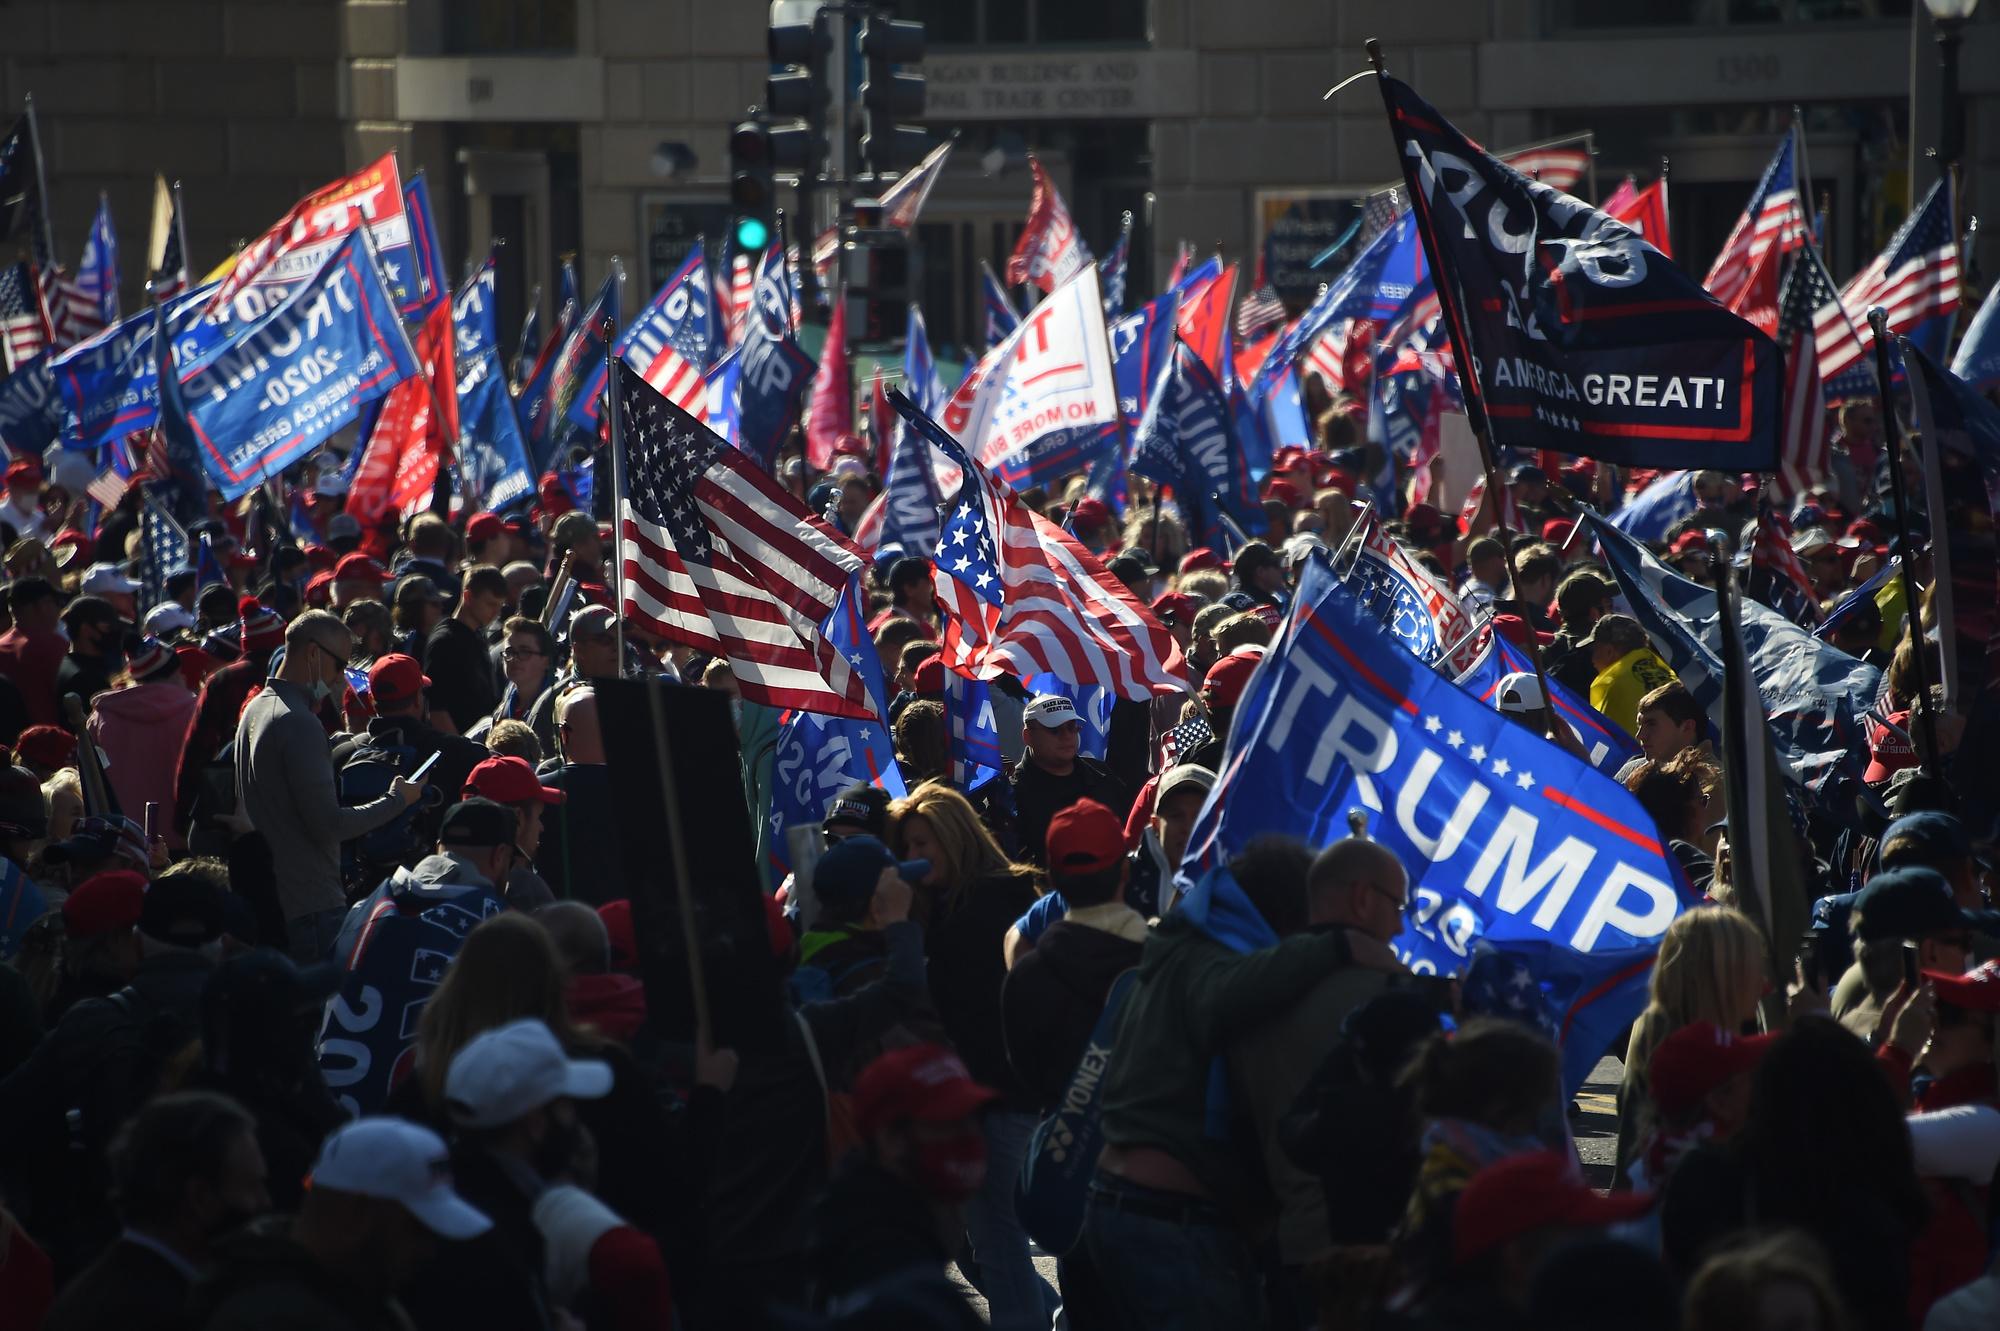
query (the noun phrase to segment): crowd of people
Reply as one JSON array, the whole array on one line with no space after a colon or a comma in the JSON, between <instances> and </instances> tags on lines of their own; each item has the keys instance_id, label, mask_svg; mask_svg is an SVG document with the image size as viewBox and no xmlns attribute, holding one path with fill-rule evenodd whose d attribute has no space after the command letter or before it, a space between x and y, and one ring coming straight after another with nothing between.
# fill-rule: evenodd
<instances>
[{"instance_id":1,"label":"crowd of people","mask_svg":"<svg viewBox=\"0 0 2000 1331\"><path fill-rule=\"evenodd\" d=\"M1830 641L1885 671L1856 808L1803 810L1800 870L1821 900L1809 938L1769 940L1732 887L1724 810L1732 756L1598 559L1579 513L1618 508L1654 479L1585 461L1508 467L1509 524L1410 505L1385 532L1538 666L1504 680L1494 705L1567 746L1546 691L1559 682L1629 735L1639 754L1621 771L1702 902L1667 929L1644 1011L1610 1053L1622 1061L1614 1177L1586 1177L1557 1047L1535 1026L1464 1013L1455 983L1410 974L1393 947L1411 904L1408 866L1361 834L1316 847L1274 831L1227 866L1277 942L1245 952L1216 941L1180 867L1196 818L1230 764L1230 723L1308 560L1342 560L1377 470L1346 402L1322 400L1316 447L1281 451L1261 485L1263 527L1226 553L1200 546L1137 478L1125 518L1077 484L1023 496L1089 546L1183 648L1186 693L1115 704L1096 743L1071 698L993 680L1004 774L970 791L954 785L939 614L922 553L876 566L867 585L903 796L861 781L827 802L815 859L762 900L785 1022L769 1047L730 1049L653 1019L661 978L634 927L667 859L631 863L593 681L648 676L731 694L739 727L753 722L728 663L619 622L610 532L549 476L531 506L365 527L345 511L338 471L309 467L189 531L214 563L141 586L136 498L89 521L73 468L9 465L0 600L0 952L0 1322L21 1329L883 1327L1680 1327L1826 1331L2000 1326L1991 1187L2000 1157L2000 917L1990 910L1999 791L1980 763L1992 575L1956 558L1961 695L1929 751L1915 722L1939 649L1915 646L1902 582L1845 606ZM1827 612L1899 554L1930 584L1925 526L1879 476L1880 428L1859 405L1842 416L1836 478L1786 505L1787 540ZM1699 583L1750 551L1768 484L1704 471L1656 552ZM811 509L850 529L881 484L858 448L825 477L781 469ZM429 929L407 963L427 987L409 1004L351 983L403 918ZM398 1033L378 1094L364 1090L346 1023L366 1018ZM753 773L718 754L713 773L761 821Z\"/></svg>"}]
</instances>

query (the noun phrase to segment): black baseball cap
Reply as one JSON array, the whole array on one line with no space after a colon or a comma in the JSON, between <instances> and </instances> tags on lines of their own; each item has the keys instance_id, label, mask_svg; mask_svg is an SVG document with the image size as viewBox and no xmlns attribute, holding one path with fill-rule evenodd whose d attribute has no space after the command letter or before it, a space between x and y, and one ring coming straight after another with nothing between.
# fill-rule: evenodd
<instances>
[{"instance_id":1,"label":"black baseball cap","mask_svg":"<svg viewBox=\"0 0 2000 1331\"><path fill-rule=\"evenodd\" d=\"M1992 932L2000 914L1964 910L1956 904L1950 884L1937 870L1925 866L1909 865L1877 873L1854 897L1852 911L1860 919L1854 930L1864 943L1897 938L1916 939L1961 930Z\"/></svg>"},{"instance_id":2,"label":"black baseball cap","mask_svg":"<svg viewBox=\"0 0 2000 1331\"><path fill-rule=\"evenodd\" d=\"M224 890L213 883L192 875L169 875L152 883L146 891L137 925L139 932L158 941L181 947L199 947L217 941L224 932L227 907Z\"/></svg>"},{"instance_id":3,"label":"black baseball cap","mask_svg":"<svg viewBox=\"0 0 2000 1331\"><path fill-rule=\"evenodd\" d=\"M929 873L931 866L928 860L900 862L883 842L872 836L857 836L840 841L825 852L813 870L813 890L824 905L863 904L874 894L884 868L895 867L902 878L913 885L920 883Z\"/></svg>"},{"instance_id":4,"label":"black baseball cap","mask_svg":"<svg viewBox=\"0 0 2000 1331\"><path fill-rule=\"evenodd\" d=\"M822 824L824 831L839 827L855 828L878 839L886 833L890 796L885 790L867 783L856 783L843 790L830 802Z\"/></svg>"},{"instance_id":5,"label":"black baseball cap","mask_svg":"<svg viewBox=\"0 0 2000 1331\"><path fill-rule=\"evenodd\" d=\"M440 829L438 843L446 848L485 849L514 842L519 826L517 815L510 809L490 799L476 797L454 804L446 813Z\"/></svg>"}]
</instances>

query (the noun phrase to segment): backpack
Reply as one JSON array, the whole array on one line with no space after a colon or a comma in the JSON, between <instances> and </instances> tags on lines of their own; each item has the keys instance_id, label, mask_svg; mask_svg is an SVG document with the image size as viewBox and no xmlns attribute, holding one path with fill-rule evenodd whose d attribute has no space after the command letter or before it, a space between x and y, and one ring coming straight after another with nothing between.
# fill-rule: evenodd
<instances>
[{"instance_id":1,"label":"backpack","mask_svg":"<svg viewBox=\"0 0 2000 1331\"><path fill-rule=\"evenodd\" d=\"M422 801L405 807L391 821L341 845L341 869L343 880L352 890L379 880L383 874L423 856L429 850L418 824ZM352 807L368 804L388 794L395 780L414 771L421 759L414 747L398 742L400 731L369 735L362 739L337 774L337 792L341 805Z\"/></svg>"},{"instance_id":2,"label":"backpack","mask_svg":"<svg viewBox=\"0 0 2000 1331\"><path fill-rule=\"evenodd\" d=\"M1137 980L1137 968L1123 972L1113 984L1060 1104L1041 1120L1032 1134L1015 1189L1015 1208L1022 1227L1046 1252L1059 1256L1069 1253L1080 1239L1090 1185L1103 1145L1101 1118L1103 1086L1108 1078L1119 1019Z\"/></svg>"}]
</instances>

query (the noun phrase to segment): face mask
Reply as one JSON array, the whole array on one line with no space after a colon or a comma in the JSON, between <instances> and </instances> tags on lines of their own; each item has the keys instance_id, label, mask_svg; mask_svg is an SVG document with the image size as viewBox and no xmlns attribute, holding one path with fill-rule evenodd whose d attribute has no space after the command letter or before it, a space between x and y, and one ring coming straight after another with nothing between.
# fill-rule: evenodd
<instances>
[{"instance_id":1,"label":"face mask","mask_svg":"<svg viewBox=\"0 0 2000 1331\"><path fill-rule=\"evenodd\" d=\"M308 686L307 690L312 700L315 704L323 703L332 696L333 686L323 678L315 678Z\"/></svg>"},{"instance_id":2,"label":"face mask","mask_svg":"<svg viewBox=\"0 0 2000 1331\"><path fill-rule=\"evenodd\" d=\"M916 1160L918 1177L926 1191L938 1200L950 1203L964 1202L977 1192L984 1180L986 1170L987 1150L983 1134L965 1133L956 1136L918 1143Z\"/></svg>"}]
</instances>

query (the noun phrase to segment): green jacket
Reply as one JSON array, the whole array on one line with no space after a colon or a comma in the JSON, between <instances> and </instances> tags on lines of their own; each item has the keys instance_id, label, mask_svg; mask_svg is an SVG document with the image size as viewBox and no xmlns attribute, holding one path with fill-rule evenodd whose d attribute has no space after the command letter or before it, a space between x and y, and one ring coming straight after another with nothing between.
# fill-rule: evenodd
<instances>
[{"instance_id":1,"label":"green jacket","mask_svg":"<svg viewBox=\"0 0 2000 1331\"><path fill-rule=\"evenodd\" d=\"M1106 1146L1155 1148L1173 1156L1202 1181L1214 1201L1234 1211L1240 1208L1248 1175L1257 1175L1254 1143L1247 1143L1249 1157L1228 1140L1209 1137L1206 1122L1212 1063L1239 1038L1278 1015L1352 957L1343 931L1297 935L1267 949L1242 955L1209 938L1178 912L1165 917L1145 942L1139 966L1139 983L1126 1004L1103 1094L1102 1127Z\"/></svg>"}]
</instances>

